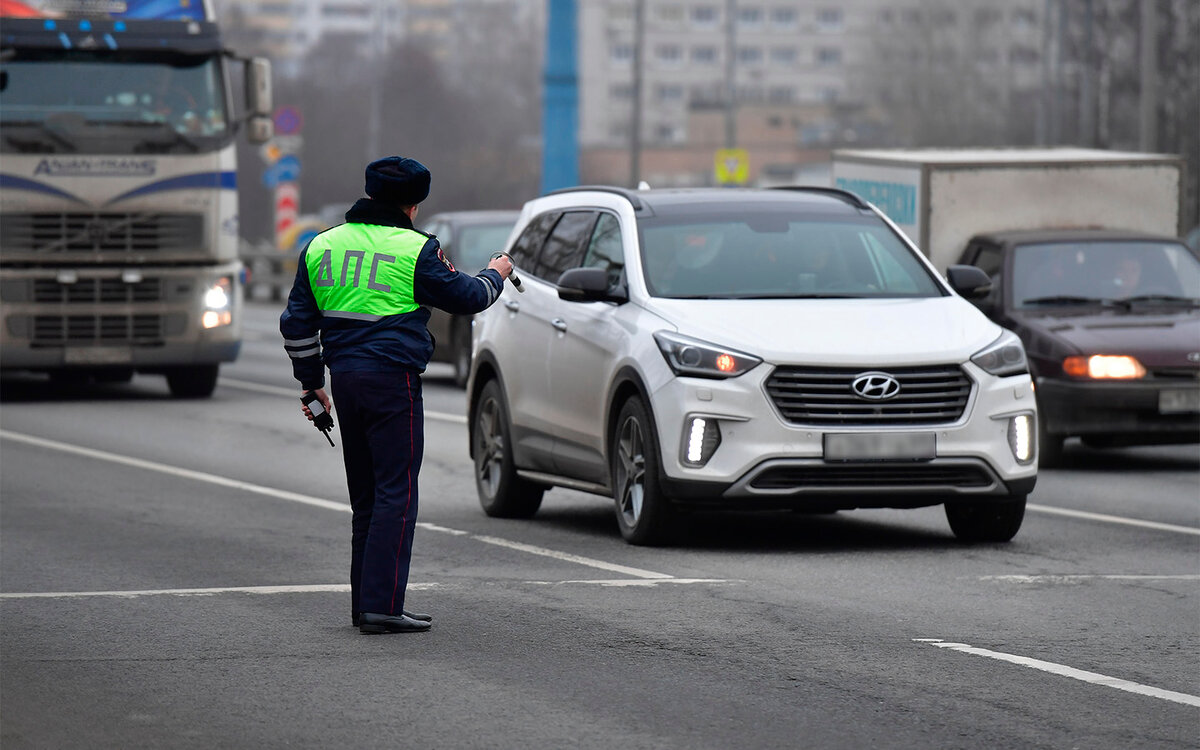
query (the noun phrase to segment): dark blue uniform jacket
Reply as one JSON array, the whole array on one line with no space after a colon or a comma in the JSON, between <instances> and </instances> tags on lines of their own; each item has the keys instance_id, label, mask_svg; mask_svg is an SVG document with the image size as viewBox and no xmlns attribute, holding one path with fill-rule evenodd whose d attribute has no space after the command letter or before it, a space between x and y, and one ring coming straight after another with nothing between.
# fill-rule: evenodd
<instances>
[{"instance_id":1,"label":"dark blue uniform jacket","mask_svg":"<svg viewBox=\"0 0 1200 750\"><path fill-rule=\"evenodd\" d=\"M475 276L453 270L443 259L435 236L428 235L416 261L413 293L414 301L422 307L411 313L389 316L370 322L323 316L312 293L306 260L307 245L300 255L295 279L285 311L280 317L280 329L293 364L294 375L305 391L324 387L324 366L332 371L424 371L433 352L433 339L427 328L429 305L456 314L471 314L484 310L500 296L503 279L496 270L485 269ZM368 198L358 200L345 216L347 222L391 226L415 230L408 216L398 209Z\"/></svg>"}]
</instances>

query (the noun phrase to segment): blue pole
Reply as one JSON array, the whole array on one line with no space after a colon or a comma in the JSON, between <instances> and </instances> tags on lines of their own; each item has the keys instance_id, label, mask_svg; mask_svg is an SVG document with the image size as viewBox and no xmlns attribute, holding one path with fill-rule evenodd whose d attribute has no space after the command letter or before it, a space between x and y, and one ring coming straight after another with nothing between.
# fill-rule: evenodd
<instances>
[{"instance_id":1,"label":"blue pole","mask_svg":"<svg viewBox=\"0 0 1200 750\"><path fill-rule=\"evenodd\" d=\"M544 76L542 193L578 184L578 88L576 53L576 0L548 0L548 12Z\"/></svg>"}]
</instances>

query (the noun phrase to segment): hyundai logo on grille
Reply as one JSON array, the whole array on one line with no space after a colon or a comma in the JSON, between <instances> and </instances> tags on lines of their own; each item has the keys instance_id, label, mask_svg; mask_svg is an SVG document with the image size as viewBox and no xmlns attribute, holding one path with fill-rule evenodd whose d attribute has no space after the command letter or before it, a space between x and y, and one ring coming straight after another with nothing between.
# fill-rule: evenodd
<instances>
[{"instance_id":1,"label":"hyundai logo on grille","mask_svg":"<svg viewBox=\"0 0 1200 750\"><path fill-rule=\"evenodd\" d=\"M883 372L866 372L857 376L851 383L851 388L858 397L868 400L879 401L890 399L898 395L901 389L900 383L895 377Z\"/></svg>"}]
</instances>

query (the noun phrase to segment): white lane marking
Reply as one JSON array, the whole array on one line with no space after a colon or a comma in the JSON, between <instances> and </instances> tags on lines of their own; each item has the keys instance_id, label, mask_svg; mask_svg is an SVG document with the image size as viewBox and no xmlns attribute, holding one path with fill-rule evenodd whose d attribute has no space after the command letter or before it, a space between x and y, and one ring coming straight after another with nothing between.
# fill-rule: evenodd
<instances>
[{"instance_id":1,"label":"white lane marking","mask_svg":"<svg viewBox=\"0 0 1200 750\"><path fill-rule=\"evenodd\" d=\"M351 512L348 503L337 503L322 499L227 478L203 472L189 470L158 463L8 431L0 429L0 437L37 446L180 477L210 483L285 500L342 512ZM431 531L467 537L475 540L516 550L640 578L659 579L670 579L674 576L614 564L603 561L502 539L497 537L478 535L418 521L418 526Z\"/></svg>"},{"instance_id":2,"label":"white lane marking","mask_svg":"<svg viewBox=\"0 0 1200 750\"><path fill-rule=\"evenodd\" d=\"M471 539L532 554L578 564L644 579L656 579L661 580L675 578L670 575L629 567L535 546L491 536L470 535Z\"/></svg>"},{"instance_id":3,"label":"white lane marking","mask_svg":"<svg viewBox=\"0 0 1200 750\"><path fill-rule=\"evenodd\" d=\"M1026 508L1031 511L1049 514L1102 522L1118 524L1193 535L1200 535L1200 528L1163 523L1110 515L1035 504L1027 504Z\"/></svg>"},{"instance_id":4,"label":"white lane marking","mask_svg":"<svg viewBox=\"0 0 1200 750\"><path fill-rule=\"evenodd\" d=\"M0 593L0 599L50 599L100 597L133 598L148 596L210 596L228 593L243 593L261 595L268 595L298 593L345 593L350 591L350 584L316 584L308 585L255 586L179 589L108 591L50 592ZM439 587L437 583L417 583L409 582L408 590L427 590Z\"/></svg>"},{"instance_id":5,"label":"white lane marking","mask_svg":"<svg viewBox=\"0 0 1200 750\"><path fill-rule=\"evenodd\" d=\"M1200 574L1156 575L1126 574L1053 574L1021 575L1004 575L982 576L979 580L993 580L1020 583L1035 583L1040 582L1067 583L1091 580L1166 581L1200 581Z\"/></svg>"},{"instance_id":6,"label":"white lane marking","mask_svg":"<svg viewBox=\"0 0 1200 750\"><path fill-rule=\"evenodd\" d=\"M1047 672L1094 684L1192 706L1200 707L1200 696L1171 691L1042 660L974 647L968 644L948 642L930 638L918 638L913 641L937 647L998 660Z\"/></svg>"},{"instance_id":7,"label":"white lane marking","mask_svg":"<svg viewBox=\"0 0 1200 750\"><path fill-rule=\"evenodd\" d=\"M219 384L239 389L286 397L299 400L300 392L299 386L293 389L224 377L220 377ZM467 425L467 418L463 415L428 410L424 412L426 418L435 420Z\"/></svg>"},{"instance_id":8,"label":"white lane marking","mask_svg":"<svg viewBox=\"0 0 1200 750\"><path fill-rule=\"evenodd\" d=\"M213 484L313 506L346 512L350 511L349 503L339 503L278 489L267 487L204 472L190 470L164 464L41 438L0 429L0 437L27 444L156 472Z\"/></svg>"},{"instance_id":9,"label":"white lane marking","mask_svg":"<svg viewBox=\"0 0 1200 750\"><path fill-rule=\"evenodd\" d=\"M663 584L697 584L728 583L735 582L728 579L686 579L682 578L648 579L640 578L638 579L587 579L556 581L525 581L526 584L537 585L591 584L603 587L653 587Z\"/></svg>"}]
</instances>

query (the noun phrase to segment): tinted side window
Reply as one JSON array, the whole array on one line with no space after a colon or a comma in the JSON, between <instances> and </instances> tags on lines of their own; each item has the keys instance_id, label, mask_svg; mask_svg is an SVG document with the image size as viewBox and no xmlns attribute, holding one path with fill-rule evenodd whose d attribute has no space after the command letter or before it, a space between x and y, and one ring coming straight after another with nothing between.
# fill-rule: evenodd
<instances>
[{"instance_id":1,"label":"tinted side window","mask_svg":"<svg viewBox=\"0 0 1200 750\"><path fill-rule=\"evenodd\" d=\"M608 281L610 287L619 285L624 267L624 255L618 219L613 214L601 213L594 229L582 263L583 267L597 267L607 269Z\"/></svg>"},{"instance_id":2,"label":"tinted side window","mask_svg":"<svg viewBox=\"0 0 1200 750\"><path fill-rule=\"evenodd\" d=\"M565 213L555 226L543 249L535 274L548 281L555 282L564 271L579 265L585 249L585 241L589 236L597 213L590 211L574 211Z\"/></svg>"},{"instance_id":3,"label":"tinted side window","mask_svg":"<svg viewBox=\"0 0 1200 750\"><path fill-rule=\"evenodd\" d=\"M985 302L998 306L1002 299L1003 279L1003 260L1004 256L1002 250L998 247L990 245L979 245L972 264L986 272L992 278L992 288Z\"/></svg>"},{"instance_id":4,"label":"tinted side window","mask_svg":"<svg viewBox=\"0 0 1200 750\"><path fill-rule=\"evenodd\" d=\"M514 244L510 254L514 264L523 270L531 272L535 270L538 257L550 231L561 214L557 212L549 212L533 218Z\"/></svg>"}]
</instances>

